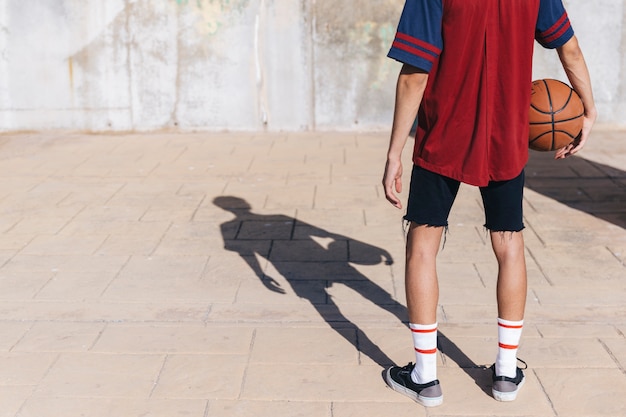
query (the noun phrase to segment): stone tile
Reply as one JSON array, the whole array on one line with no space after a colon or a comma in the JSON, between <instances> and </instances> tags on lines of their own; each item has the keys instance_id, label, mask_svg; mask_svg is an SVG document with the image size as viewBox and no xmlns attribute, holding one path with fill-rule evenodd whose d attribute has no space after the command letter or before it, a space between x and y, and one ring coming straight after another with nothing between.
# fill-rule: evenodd
<instances>
[{"instance_id":1,"label":"stone tile","mask_svg":"<svg viewBox=\"0 0 626 417\"><path fill-rule=\"evenodd\" d=\"M166 303L162 301L146 302L105 302L90 300L80 301L19 301L7 300L0 303L0 314L5 320L18 321L38 321L47 320L70 321L126 321L130 322L137 321L182 322L202 322L209 310L208 302L196 302L192 300L180 301L171 300Z\"/></svg>"},{"instance_id":2,"label":"stone tile","mask_svg":"<svg viewBox=\"0 0 626 417\"><path fill-rule=\"evenodd\" d=\"M1 235L3 239L0 239L0 253L4 253L12 255L18 252L22 249L34 238L33 234L28 233L23 235ZM0 219L0 231L8 229L13 224L3 223ZM3 260L2 265L11 256L6 256L7 259Z\"/></svg>"},{"instance_id":3,"label":"stone tile","mask_svg":"<svg viewBox=\"0 0 626 417\"><path fill-rule=\"evenodd\" d=\"M480 277L481 282L488 288L495 289L497 284L497 280L498 268L497 263L494 258L491 262L477 262L473 264ZM529 288L544 287L549 286L551 282L547 279L545 275L535 262L533 257L526 255L527 280Z\"/></svg>"},{"instance_id":4,"label":"stone tile","mask_svg":"<svg viewBox=\"0 0 626 417\"><path fill-rule=\"evenodd\" d=\"M298 167L290 167L288 168L285 181L288 186L314 186L318 184L329 184L333 182L331 178L333 169L330 163L322 167L320 165L316 166L305 165Z\"/></svg>"},{"instance_id":5,"label":"stone tile","mask_svg":"<svg viewBox=\"0 0 626 417\"><path fill-rule=\"evenodd\" d=\"M128 417L141 417L145 416L156 417L203 417L207 408L207 400L185 400L151 399L103 398L30 398L24 405L19 414L20 417L80 417L84 416L97 417L123 416Z\"/></svg>"},{"instance_id":6,"label":"stone tile","mask_svg":"<svg viewBox=\"0 0 626 417\"><path fill-rule=\"evenodd\" d=\"M322 417L329 417L336 414L331 414L331 404L327 402L306 402L284 401L277 401L269 400L265 401L231 400L210 400L208 408L208 416L233 417L239 417L249 415L280 417L307 417L311 416Z\"/></svg>"},{"instance_id":7,"label":"stone tile","mask_svg":"<svg viewBox=\"0 0 626 417\"><path fill-rule=\"evenodd\" d=\"M93 272L68 272L64 271L55 273L53 277L37 292L35 299L39 300L80 301L88 299L98 299L116 276L116 273L111 271Z\"/></svg>"},{"instance_id":8,"label":"stone tile","mask_svg":"<svg viewBox=\"0 0 626 417\"><path fill-rule=\"evenodd\" d=\"M124 204L115 205L89 206L76 215L71 221L82 222L86 221L93 222L101 222L105 223L110 222L134 222L139 221L149 208L148 202L144 205L140 206L128 206Z\"/></svg>"},{"instance_id":9,"label":"stone tile","mask_svg":"<svg viewBox=\"0 0 626 417\"><path fill-rule=\"evenodd\" d=\"M477 305L492 305L497 301L493 290L484 288L464 288L459 286L454 287L452 282L446 282L446 285L440 285L440 291L439 304L447 308L448 306L456 304L468 304L468 297L471 297L471 303ZM440 282L444 281L442 278Z\"/></svg>"},{"instance_id":10,"label":"stone tile","mask_svg":"<svg viewBox=\"0 0 626 417\"><path fill-rule=\"evenodd\" d=\"M606 306L600 305L581 306L569 305L541 305L537 303L528 303L526 307L526 317L533 320L538 323L541 322L561 322L570 323L581 322L603 324L614 321L616 317L623 317L626 313L626 305L610 305Z\"/></svg>"},{"instance_id":11,"label":"stone tile","mask_svg":"<svg viewBox=\"0 0 626 417\"><path fill-rule=\"evenodd\" d=\"M618 367L623 371L626 369L626 339L622 338L610 338L606 339L604 338L600 340L600 341L604 348L611 357Z\"/></svg>"},{"instance_id":12,"label":"stone tile","mask_svg":"<svg viewBox=\"0 0 626 417\"><path fill-rule=\"evenodd\" d=\"M55 362L58 356L56 353L46 353L38 352L34 353L12 352L10 353L0 353L0 386L10 386L33 385L38 385L50 368Z\"/></svg>"},{"instance_id":13,"label":"stone tile","mask_svg":"<svg viewBox=\"0 0 626 417\"><path fill-rule=\"evenodd\" d=\"M0 417L15 417L25 401L31 394L35 386L24 385L26 386L0 386L0 403L2 406L0 409Z\"/></svg>"},{"instance_id":14,"label":"stone tile","mask_svg":"<svg viewBox=\"0 0 626 417\"><path fill-rule=\"evenodd\" d=\"M377 283L363 275L367 279L358 280L337 280L328 282L328 292L332 298L333 302L340 306L348 304L360 304L364 301L380 306L391 305L403 309L404 305L395 299L395 291L394 284L390 278L384 279L371 273L372 276L376 276ZM384 270L384 267L379 268Z\"/></svg>"},{"instance_id":15,"label":"stone tile","mask_svg":"<svg viewBox=\"0 0 626 417\"><path fill-rule=\"evenodd\" d=\"M236 303L249 304L267 303L270 304L289 304L294 302L292 297L297 297L305 299L314 304L324 304L328 302L327 282L321 279L317 280L294 280L288 281L278 274L266 275L262 278L254 279L242 279L238 288L236 296Z\"/></svg>"},{"instance_id":16,"label":"stone tile","mask_svg":"<svg viewBox=\"0 0 626 417\"><path fill-rule=\"evenodd\" d=\"M325 305L312 306L309 301L296 299L290 303L269 305L263 302L256 304L232 304L218 303L212 304L207 319L209 323L240 323L251 324L262 323L270 325L278 323L295 323L318 324L324 323L331 318L337 318L333 311L326 318L321 314L326 314Z\"/></svg>"},{"instance_id":17,"label":"stone tile","mask_svg":"<svg viewBox=\"0 0 626 417\"><path fill-rule=\"evenodd\" d=\"M106 235L76 236L52 235L41 235L36 237L21 250L19 254L26 255L91 255L100 247L107 237Z\"/></svg>"},{"instance_id":18,"label":"stone tile","mask_svg":"<svg viewBox=\"0 0 626 417\"><path fill-rule=\"evenodd\" d=\"M176 194L180 187L177 182L155 181L146 181L136 182L132 181L126 183L107 201L107 205L114 206L122 205L143 207L156 204L172 208L190 206L195 207L200 202L201 198L189 196L180 196Z\"/></svg>"},{"instance_id":19,"label":"stone tile","mask_svg":"<svg viewBox=\"0 0 626 417\"><path fill-rule=\"evenodd\" d=\"M542 386L532 372L526 371L526 381L515 402L499 402L494 400L491 393L491 371L487 369L472 369L442 368L438 373L444 395L444 401L442 405L428 410L428 416L542 416L552 416L556 415L552 409L549 400L543 392Z\"/></svg>"},{"instance_id":20,"label":"stone tile","mask_svg":"<svg viewBox=\"0 0 626 417\"><path fill-rule=\"evenodd\" d=\"M36 322L30 329L20 340L15 346L13 352L84 352L89 350L104 328L105 324L99 323L52 322Z\"/></svg>"},{"instance_id":21,"label":"stone tile","mask_svg":"<svg viewBox=\"0 0 626 417\"><path fill-rule=\"evenodd\" d=\"M351 239L352 240L348 240L349 262L360 265L371 265L384 264L389 265L395 262L394 257L384 248L374 244L363 241Z\"/></svg>"},{"instance_id":22,"label":"stone tile","mask_svg":"<svg viewBox=\"0 0 626 417\"><path fill-rule=\"evenodd\" d=\"M10 351L13 347L33 325L33 322L28 322L18 321L12 322L2 321L0 324L0 351L5 352Z\"/></svg>"},{"instance_id":23,"label":"stone tile","mask_svg":"<svg viewBox=\"0 0 626 417\"><path fill-rule=\"evenodd\" d=\"M515 416L595 415L589 404L599 398L598 416L625 414L610 401L621 396L626 308L619 295L624 293L624 214L615 185L625 176L620 152L585 151L586 159L575 157L555 166L549 155L537 162L530 161L525 202L526 240L530 292L521 355L531 366L527 384L514 404L500 404L491 399L489 373L474 367L494 361L496 263L482 225L484 216L478 188L462 186L451 214L449 234L439 256L441 294L439 372L446 397L444 406L427 410L386 388L379 375L384 365L414 361L404 305L404 247L400 211L386 203L379 183L389 134L302 133L249 135L231 134L144 134L98 137L37 134L26 144L22 135L2 145L0 163L8 180L0 193L0 299L1 350L14 349L0 360L0 412L13 416L26 398L23 415L199 415L240 415L256 409L258 415L358 415L389 412L435 416ZM134 382L123 372L135 372L135 392L107 383L97 390L92 381L107 380L109 371L125 382ZM550 382L539 384L532 369L563 381L553 399ZM576 393L588 371L600 392ZM274 378L276 361L283 361L288 375L284 380ZM593 138L617 144L623 135L609 132ZM104 325L106 329L92 351L82 351ZM214 198L240 197L235 209ZM211 381L214 372L233 375L227 380ZM281 221L297 222L288 237ZM43 377L44 381L35 397L30 393ZM272 279L286 292L273 291ZM396 262L384 265L385 253ZM406 167L410 167L410 152L405 152ZM604 384L613 389L604 399Z\"/></svg>"},{"instance_id":24,"label":"stone tile","mask_svg":"<svg viewBox=\"0 0 626 417\"><path fill-rule=\"evenodd\" d=\"M270 258L271 262L329 262L348 261L348 248L347 241L331 241L327 249L322 246L313 240L286 240L284 241L278 240L273 242Z\"/></svg>"},{"instance_id":25,"label":"stone tile","mask_svg":"<svg viewBox=\"0 0 626 417\"><path fill-rule=\"evenodd\" d=\"M253 335L253 329L242 327L230 328L178 323L176 325L164 323L165 324L109 324L104 330L96 343L91 350L96 352L113 353L184 353L244 355L249 353Z\"/></svg>"},{"instance_id":26,"label":"stone tile","mask_svg":"<svg viewBox=\"0 0 626 417\"><path fill-rule=\"evenodd\" d=\"M285 277L288 281L305 280L321 280L325 281L329 280L336 281L359 280L363 281L368 279L361 271L349 263L345 260L335 261L308 261L304 260L294 261L284 261L270 260L265 271L266 275L274 277L279 275ZM339 253L326 255L330 258L341 258ZM317 253L309 255L312 256L324 257L325 253ZM307 256L305 250L297 256L303 258ZM287 252L288 248L286 244L284 250ZM387 271L386 277L390 274ZM321 250L314 252L322 252ZM343 256L347 257L347 254Z\"/></svg>"},{"instance_id":27,"label":"stone tile","mask_svg":"<svg viewBox=\"0 0 626 417\"><path fill-rule=\"evenodd\" d=\"M387 207L382 207L377 205L372 207L368 206L363 209L363 216L365 224L371 226L375 226L379 225L386 226L392 225L398 230L403 231L403 217L406 213L402 210L397 209L390 205ZM403 232L398 232L400 238L403 234ZM394 230L390 230L392 233Z\"/></svg>"},{"instance_id":28,"label":"stone tile","mask_svg":"<svg viewBox=\"0 0 626 417\"><path fill-rule=\"evenodd\" d=\"M250 359L251 363L276 364L281 367L284 363L295 364L309 363L314 364L333 364L349 365L358 363L358 355L355 346L357 342L356 330L351 329L309 328L282 327L278 328L257 328Z\"/></svg>"},{"instance_id":29,"label":"stone tile","mask_svg":"<svg viewBox=\"0 0 626 417\"><path fill-rule=\"evenodd\" d=\"M561 416L582 417L619 416L626 415L626 404L623 400L626 396L626 381L623 372L617 369L600 369L596 368L578 369L557 369L548 368L544 369L537 369L536 373L556 412Z\"/></svg>"},{"instance_id":30,"label":"stone tile","mask_svg":"<svg viewBox=\"0 0 626 417\"><path fill-rule=\"evenodd\" d=\"M239 398L246 365L246 356L238 355L169 355L161 372L155 388L152 394L152 398L184 399L210 399L233 400ZM222 375L222 378L216 378L215 375Z\"/></svg>"},{"instance_id":31,"label":"stone tile","mask_svg":"<svg viewBox=\"0 0 626 417\"><path fill-rule=\"evenodd\" d=\"M228 279L224 278L206 279L182 275L174 275L170 277L161 276L157 277L142 275L136 277L127 275L115 280L102 295L102 300L113 302L152 302L157 300L166 303L188 301L197 303L206 302L233 302L239 285L239 280Z\"/></svg>"},{"instance_id":32,"label":"stone tile","mask_svg":"<svg viewBox=\"0 0 626 417\"><path fill-rule=\"evenodd\" d=\"M95 398L120 397L127 398L148 398L164 361L163 355L138 355L87 353L67 353L61 355L58 360L42 380L35 392L34 397L62 397Z\"/></svg>"},{"instance_id":33,"label":"stone tile","mask_svg":"<svg viewBox=\"0 0 626 417\"><path fill-rule=\"evenodd\" d=\"M65 198L57 204L61 207L67 207L76 206L83 207L96 204L103 205L108 201L126 184L122 181L118 182L113 182L104 178L88 180L81 178L74 178L70 181L61 181L57 180L52 184L58 188L59 192L70 191Z\"/></svg>"},{"instance_id":34,"label":"stone tile","mask_svg":"<svg viewBox=\"0 0 626 417\"><path fill-rule=\"evenodd\" d=\"M472 244L464 243L460 241L456 242L447 241L444 249L439 252L438 259L438 263L472 263L470 262L483 263L494 262L494 256L491 249L482 243ZM480 237L475 237L479 241Z\"/></svg>"},{"instance_id":35,"label":"stone tile","mask_svg":"<svg viewBox=\"0 0 626 417\"><path fill-rule=\"evenodd\" d=\"M402 416L423 417L431 415L426 408L408 399L403 400L399 397L397 402L376 402L372 401L362 402L358 402L336 401L332 403L332 417L359 417L367 415L376 416L389 415Z\"/></svg>"},{"instance_id":36,"label":"stone tile","mask_svg":"<svg viewBox=\"0 0 626 417\"><path fill-rule=\"evenodd\" d=\"M347 365L339 367L334 364L313 364L284 364L281 368L281 378L267 378L267 375L273 375L276 370L276 364L252 364L248 367L241 397L244 400L310 401L369 401L372 397L383 402L392 402L397 399L398 394L386 388L381 373L382 369L377 366L351 366Z\"/></svg>"},{"instance_id":37,"label":"stone tile","mask_svg":"<svg viewBox=\"0 0 626 417\"><path fill-rule=\"evenodd\" d=\"M589 338L591 339L600 338L604 339L609 338L623 338L624 336L615 326L608 324L560 323L561 324L547 323L538 323L536 326L542 337L549 338Z\"/></svg>"},{"instance_id":38,"label":"stone tile","mask_svg":"<svg viewBox=\"0 0 626 417\"><path fill-rule=\"evenodd\" d=\"M548 265L542 262L542 269L548 280L556 286L564 287L575 284L577 286L590 287L597 283L597 279L602 279L607 286L613 286L614 288L624 290L624 284L622 279L624 272L622 266L608 264L600 265L595 265L590 262L586 265L576 266L563 262L558 265Z\"/></svg>"},{"instance_id":39,"label":"stone tile","mask_svg":"<svg viewBox=\"0 0 626 417\"><path fill-rule=\"evenodd\" d=\"M17 299L32 299L50 280L55 274L51 271L34 271L30 272L26 271L13 272L0 269L0 299L14 300Z\"/></svg>"},{"instance_id":40,"label":"stone tile","mask_svg":"<svg viewBox=\"0 0 626 417\"><path fill-rule=\"evenodd\" d=\"M616 243L610 242L612 243L608 245L608 248L612 255L616 257L622 264L626 266L626 244L622 244L615 242Z\"/></svg>"},{"instance_id":41,"label":"stone tile","mask_svg":"<svg viewBox=\"0 0 626 417\"><path fill-rule=\"evenodd\" d=\"M107 289L103 295L106 300L145 301L157 299L199 300L209 294L212 285L201 278L208 261L208 256L184 256L176 257L169 255L167 256L141 257L133 257Z\"/></svg>"},{"instance_id":42,"label":"stone tile","mask_svg":"<svg viewBox=\"0 0 626 417\"><path fill-rule=\"evenodd\" d=\"M163 238L178 239L188 238L189 239L203 239L207 241L212 240L220 231L219 221L195 221L193 222L173 222L164 232ZM226 239L234 239L236 236L223 237ZM239 228L241 224L237 223L237 228Z\"/></svg>"},{"instance_id":43,"label":"stone tile","mask_svg":"<svg viewBox=\"0 0 626 417\"><path fill-rule=\"evenodd\" d=\"M129 239L136 238L143 238L147 240L152 240L161 238L171 225L171 221L152 222L133 220L117 220L113 219L105 220L95 220L86 218L78 220L75 219L69 223L59 233L60 235L81 236L88 236L105 232L110 236L119 237L124 237Z\"/></svg>"},{"instance_id":44,"label":"stone tile","mask_svg":"<svg viewBox=\"0 0 626 417\"><path fill-rule=\"evenodd\" d=\"M256 253L266 256L270 251L272 240L227 240L223 241L215 239L209 239L205 237L194 238L165 236L155 244L147 255L162 256L201 256L210 253L218 253L225 250L234 251L245 256L251 256Z\"/></svg>"},{"instance_id":45,"label":"stone tile","mask_svg":"<svg viewBox=\"0 0 626 417\"><path fill-rule=\"evenodd\" d=\"M438 341L438 346L443 357L443 362L446 367L461 368L473 368L485 366L489 367L496 360L497 348L497 338L477 337L454 337L448 336L442 331ZM523 356L523 347L525 344L525 340L521 340L520 355Z\"/></svg>"},{"instance_id":46,"label":"stone tile","mask_svg":"<svg viewBox=\"0 0 626 417\"><path fill-rule=\"evenodd\" d=\"M114 256L94 255L90 256L70 255L50 255L45 257L37 255L23 255L19 254L14 257L2 267L3 271L8 273L19 272L56 272L60 271L81 272L91 272L112 271L117 272L128 260L128 256Z\"/></svg>"},{"instance_id":47,"label":"stone tile","mask_svg":"<svg viewBox=\"0 0 626 417\"><path fill-rule=\"evenodd\" d=\"M307 226L318 227L324 229L340 226L344 224L349 224L359 226L364 226L364 212L366 211L359 207L343 207L341 208L330 208L326 209L322 208L311 209L301 208L297 210L296 219L297 217L297 226ZM337 230L333 232L339 233Z\"/></svg>"},{"instance_id":48,"label":"stone tile","mask_svg":"<svg viewBox=\"0 0 626 417\"><path fill-rule=\"evenodd\" d=\"M465 305L459 304L449 304L444 306L440 306L438 313L438 322L441 324L447 323L458 324L478 324L493 323L494 316L497 319L497 309L495 300L491 305L481 305L466 303Z\"/></svg>"},{"instance_id":49,"label":"stone tile","mask_svg":"<svg viewBox=\"0 0 626 417\"><path fill-rule=\"evenodd\" d=\"M44 210L42 209L28 212L26 217L24 217L18 222L6 233L10 235L39 234L55 234L58 232L80 212L80 208L71 207L57 208L51 207Z\"/></svg>"},{"instance_id":50,"label":"stone tile","mask_svg":"<svg viewBox=\"0 0 626 417\"><path fill-rule=\"evenodd\" d=\"M533 368L537 369L546 367L549 368L610 368L615 367L615 364L600 342L596 339L553 338L532 339L532 341L524 342L522 347L520 347L520 356Z\"/></svg>"},{"instance_id":51,"label":"stone tile","mask_svg":"<svg viewBox=\"0 0 626 417\"><path fill-rule=\"evenodd\" d=\"M157 236L153 237L143 236L145 237L137 236L110 235L106 239L98 248L95 253L99 255L113 255L142 256L148 256L154 254L161 240L161 238Z\"/></svg>"},{"instance_id":52,"label":"stone tile","mask_svg":"<svg viewBox=\"0 0 626 417\"><path fill-rule=\"evenodd\" d=\"M328 185L320 185L316 187L315 198L313 208L330 209L335 209L345 207L363 207L380 205L381 206L388 204L378 193L377 188L373 185L362 185L358 186L349 184L343 185L338 184Z\"/></svg>"},{"instance_id":53,"label":"stone tile","mask_svg":"<svg viewBox=\"0 0 626 417\"><path fill-rule=\"evenodd\" d=\"M600 305L608 306L612 305L617 306L622 305L624 301L624 294L626 294L626 289L620 291L616 288L610 286L602 287L587 285L579 285L576 287L571 286L565 287L559 284L558 286L550 287L533 288L533 292L538 299L539 303L543 305L558 305L562 306L567 305L587 306Z\"/></svg>"}]
</instances>

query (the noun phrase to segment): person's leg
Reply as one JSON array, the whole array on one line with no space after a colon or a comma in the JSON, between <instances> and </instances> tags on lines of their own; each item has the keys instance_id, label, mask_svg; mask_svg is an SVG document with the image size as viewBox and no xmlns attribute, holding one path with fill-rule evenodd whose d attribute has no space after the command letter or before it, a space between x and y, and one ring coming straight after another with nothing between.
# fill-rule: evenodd
<instances>
[{"instance_id":1,"label":"person's leg","mask_svg":"<svg viewBox=\"0 0 626 417\"><path fill-rule=\"evenodd\" d=\"M504 320L511 321L523 321L525 309L527 290L527 285L526 264L525 260L523 235L521 231L515 232L511 232L491 231L491 242L498 264L497 291L498 317Z\"/></svg>"},{"instance_id":2,"label":"person's leg","mask_svg":"<svg viewBox=\"0 0 626 417\"><path fill-rule=\"evenodd\" d=\"M488 187L481 188L486 218L485 227L490 230L491 244L498 263L497 297L498 309L498 353L493 369L494 384L493 389L494 398L503 401L514 400L524 381L523 373L517 366L517 352L522 332L527 290L526 266L524 253L522 201L523 196L524 176L523 172L517 177L509 181L490 183Z\"/></svg>"},{"instance_id":3,"label":"person's leg","mask_svg":"<svg viewBox=\"0 0 626 417\"><path fill-rule=\"evenodd\" d=\"M447 225L447 218L459 187L459 182L441 176L415 166L412 175L407 212L405 219L411 223L407 236L405 282L409 320L409 326L411 330L416 358L415 366L411 363L402 368L395 366L387 369L386 380L391 388L410 397L425 406L435 406L442 403L443 397L437 376L437 321L438 287L436 268L436 257L439 250L442 235Z\"/></svg>"},{"instance_id":4,"label":"person's leg","mask_svg":"<svg viewBox=\"0 0 626 417\"><path fill-rule=\"evenodd\" d=\"M419 324L431 324L437 321L436 313L439 293L436 265L436 259L439 249L444 227L440 226L436 227L412 223L408 232L406 250L405 285L409 322Z\"/></svg>"},{"instance_id":5,"label":"person's leg","mask_svg":"<svg viewBox=\"0 0 626 417\"><path fill-rule=\"evenodd\" d=\"M436 259L444 227L434 227L412 223L407 236L405 275L405 285L409 323L412 334L416 360L414 368L411 375L414 382L423 384L437 379L437 309L439 294L438 280L436 269Z\"/></svg>"}]
</instances>

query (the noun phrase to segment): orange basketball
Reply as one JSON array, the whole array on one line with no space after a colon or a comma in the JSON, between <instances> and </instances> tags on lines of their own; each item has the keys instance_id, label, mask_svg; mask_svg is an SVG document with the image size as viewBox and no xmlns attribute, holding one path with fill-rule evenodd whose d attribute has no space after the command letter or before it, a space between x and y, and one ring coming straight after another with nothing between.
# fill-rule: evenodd
<instances>
[{"instance_id":1,"label":"orange basketball","mask_svg":"<svg viewBox=\"0 0 626 417\"><path fill-rule=\"evenodd\" d=\"M534 150L541 151L550 151L562 148L571 143L580 133L582 129L584 108L581 100L577 93L565 83L552 79L540 79L532 83L531 101L529 117L530 124L529 141L529 147Z\"/></svg>"}]
</instances>

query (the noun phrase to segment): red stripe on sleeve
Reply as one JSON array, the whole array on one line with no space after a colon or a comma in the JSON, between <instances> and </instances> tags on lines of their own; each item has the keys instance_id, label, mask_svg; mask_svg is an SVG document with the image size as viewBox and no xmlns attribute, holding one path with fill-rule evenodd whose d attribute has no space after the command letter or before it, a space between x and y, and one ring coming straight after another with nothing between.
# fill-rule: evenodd
<instances>
[{"instance_id":1,"label":"red stripe on sleeve","mask_svg":"<svg viewBox=\"0 0 626 417\"><path fill-rule=\"evenodd\" d=\"M396 32L396 38L403 40L421 48L432 52L438 55L441 53L441 49L434 46L417 38L411 36L400 32Z\"/></svg>"},{"instance_id":2,"label":"red stripe on sleeve","mask_svg":"<svg viewBox=\"0 0 626 417\"><path fill-rule=\"evenodd\" d=\"M394 47L405 51L425 59L431 62L435 62L435 58L434 56L419 49L415 48L412 47L406 44L396 41L394 41L392 45Z\"/></svg>"},{"instance_id":3,"label":"red stripe on sleeve","mask_svg":"<svg viewBox=\"0 0 626 417\"><path fill-rule=\"evenodd\" d=\"M570 28L571 25L568 21L559 31L548 37L544 37L544 42L548 43L553 41L553 40L557 39Z\"/></svg>"},{"instance_id":4,"label":"red stripe on sleeve","mask_svg":"<svg viewBox=\"0 0 626 417\"><path fill-rule=\"evenodd\" d=\"M564 23L568 18L566 11L561 17L555 24L545 31L541 32L541 36L547 43L554 39L558 38L558 34L564 32L563 28L559 29ZM570 27L569 23L564 27Z\"/></svg>"}]
</instances>

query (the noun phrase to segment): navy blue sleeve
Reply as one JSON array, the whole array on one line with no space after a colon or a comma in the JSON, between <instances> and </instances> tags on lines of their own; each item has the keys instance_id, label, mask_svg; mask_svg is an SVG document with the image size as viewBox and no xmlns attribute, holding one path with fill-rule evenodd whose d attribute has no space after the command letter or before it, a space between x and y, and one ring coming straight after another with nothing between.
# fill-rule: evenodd
<instances>
[{"instance_id":1,"label":"navy blue sleeve","mask_svg":"<svg viewBox=\"0 0 626 417\"><path fill-rule=\"evenodd\" d=\"M575 35L566 11L561 0L541 0L540 3L539 13L536 30L536 39L543 47L551 49L561 47Z\"/></svg>"},{"instance_id":2,"label":"navy blue sleeve","mask_svg":"<svg viewBox=\"0 0 626 417\"><path fill-rule=\"evenodd\" d=\"M387 56L400 62L411 65L429 72L433 64L439 56L443 47L441 31L443 11L442 0L406 0L394 41Z\"/></svg>"}]
</instances>

